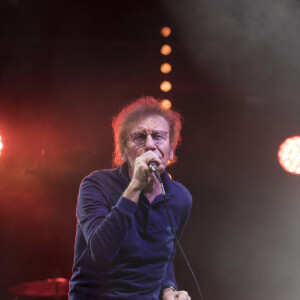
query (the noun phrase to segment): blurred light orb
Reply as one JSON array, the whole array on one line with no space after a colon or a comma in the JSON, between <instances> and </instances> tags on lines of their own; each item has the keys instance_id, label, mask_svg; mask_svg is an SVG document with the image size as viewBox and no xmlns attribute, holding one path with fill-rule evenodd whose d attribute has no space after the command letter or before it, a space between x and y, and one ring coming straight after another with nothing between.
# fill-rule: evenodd
<instances>
[{"instance_id":1,"label":"blurred light orb","mask_svg":"<svg viewBox=\"0 0 300 300\"><path fill-rule=\"evenodd\" d=\"M163 37L167 37L170 36L171 32L171 28L167 26L165 26L161 28L160 32Z\"/></svg>"},{"instance_id":2,"label":"blurred light orb","mask_svg":"<svg viewBox=\"0 0 300 300\"><path fill-rule=\"evenodd\" d=\"M171 90L172 88L172 86L170 82L168 81L164 81L160 84L160 88L163 92L167 92Z\"/></svg>"},{"instance_id":3,"label":"blurred light orb","mask_svg":"<svg viewBox=\"0 0 300 300\"><path fill-rule=\"evenodd\" d=\"M161 72L165 74L167 74L171 72L172 68L170 64L168 63L163 63L160 68Z\"/></svg>"},{"instance_id":4,"label":"blurred light orb","mask_svg":"<svg viewBox=\"0 0 300 300\"><path fill-rule=\"evenodd\" d=\"M287 138L280 146L279 148L278 155L279 162L283 169L288 172L294 174L300 174L300 136L295 136L293 137Z\"/></svg>"},{"instance_id":5,"label":"blurred light orb","mask_svg":"<svg viewBox=\"0 0 300 300\"><path fill-rule=\"evenodd\" d=\"M163 99L160 103L161 107L165 110L167 110L171 108L172 106L172 104L170 100L168 99Z\"/></svg>"},{"instance_id":6,"label":"blurred light orb","mask_svg":"<svg viewBox=\"0 0 300 300\"><path fill-rule=\"evenodd\" d=\"M166 56L170 54L172 51L172 49L170 45L166 44L164 44L161 48L161 54Z\"/></svg>"},{"instance_id":7,"label":"blurred light orb","mask_svg":"<svg viewBox=\"0 0 300 300\"><path fill-rule=\"evenodd\" d=\"M1 155L1 151L3 148L3 144L1 140L1 135L0 137L0 157Z\"/></svg>"}]
</instances>

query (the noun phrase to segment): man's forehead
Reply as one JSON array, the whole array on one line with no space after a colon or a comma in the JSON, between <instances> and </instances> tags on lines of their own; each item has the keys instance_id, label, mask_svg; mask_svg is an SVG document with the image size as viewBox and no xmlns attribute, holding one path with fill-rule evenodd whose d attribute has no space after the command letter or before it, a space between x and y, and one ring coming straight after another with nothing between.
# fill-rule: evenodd
<instances>
[{"instance_id":1,"label":"man's forehead","mask_svg":"<svg viewBox=\"0 0 300 300\"><path fill-rule=\"evenodd\" d=\"M151 115L137 120L131 124L130 129L131 132L138 131L145 131L158 130L169 131L169 124L167 120L163 117L158 115Z\"/></svg>"}]
</instances>

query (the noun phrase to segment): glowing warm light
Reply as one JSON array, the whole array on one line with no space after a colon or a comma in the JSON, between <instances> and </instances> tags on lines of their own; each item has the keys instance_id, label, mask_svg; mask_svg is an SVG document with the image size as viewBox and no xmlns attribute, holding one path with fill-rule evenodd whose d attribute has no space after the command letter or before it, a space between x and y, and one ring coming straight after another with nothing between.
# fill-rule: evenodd
<instances>
[{"instance_id":1,"label":"glowing warm light","mask_svg":"<svg viewBox=\"0 0 300 300\"><path fill-rule=\"evenodd\" d=\"M171 90L172 88L172 86L170 82L168 81L164 81L160 84L160 88L163 92L167 92Z\"/></svg>"},{"instance_id":2,"label":"glowing warm light","mask_svg":"<svg viewBox=\"0 0 300 300\"><path fill-rule=\"evenodd\" d=\"M166 99L163 99L160 103L161 107L166 110L170 109L172 105L170 100Z\"/></svg>"},{"instance_id":3,"label":"glowing warm light","mask_svg":"<svg viewBox=\"0 0 300 300\"><path fill-rule=\"evenodd\" d=\"M1 156L1 151L3 148L3 144L1 140L1 135L0 137L0 154Z\"/></svg>"},{"instance_id":4,"label":"glowing warm light","mask_svg":"<svg viewBox=\"0 0 300 300\"><path fill-rule=\"evenodd\" d=\"M171 65L168 63L163 63L160 68L161 72L165 74L170 73L172 69Z\"/></svg>"},{"instance_id":5,"label":"glowing warm light","mask_svg":"<svg viewBox=\"0 0 300 300\"><path fill-rule=\"evenodd\" d=\"M161 48L161 54L165 55L165 56L169 55L172 51L171 46L167 44L164 44Z\"/></svg>"},{"instance_id":6,"label":"glowing warm light","mask_svg":"<svg viewBox=\"0 0 300 300\"><path fill-rule=\"evenodd\" d=\"M160 31L160 32L163 37L167 37L170 36L171 32L171 28L167 26L163 27L162 27Z\"/></svg>"},{"instance_id":7,"label":"glowing warm light","mask_svg":"<svg viewBox=\"0 0 300 300\"><path fill-rule=\"evenodd\" d=\"M278 155L279 162L283 169L290 173L295 174L300 174L300 136L295 136L293 137L287 138L280 146L279 148Z\"/></svg>"}]
</instances>

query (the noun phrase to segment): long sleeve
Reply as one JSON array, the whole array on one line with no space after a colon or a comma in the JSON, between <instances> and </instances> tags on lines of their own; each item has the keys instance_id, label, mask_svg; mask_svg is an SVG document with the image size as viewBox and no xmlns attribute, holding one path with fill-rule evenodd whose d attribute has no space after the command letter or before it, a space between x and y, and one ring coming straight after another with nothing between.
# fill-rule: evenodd
<instances>
[{"instance_id":1,"label":"long sleeve","mask_svg":"<svg viewBox=\"0 0 300 300\"><path fill-rule=\"evenodd\" d=\"M113 299L117 296L121 299L159 299L159 295L164 285L172 285L177 287L173 268L173 259L175 255L174 243L166 213L165 205L162 195L158 195L151 204L142 192L137 204L122 196L130 181L127 174L126 164L119 168L107 170L96 171L87 176L81 183L77 206L77 228L73 272L70 284L70 296L88 294L94 299ZM180 235L187 220L191 202L187 191L178 183L170 181L169 193L171 218L178 236Z\"/></svg>"},{"instance_id":2,"label":"long sleeve","mask_svg":"<svg viewBox=\"0 0 300 300\"><path fill-rule=\"evenodd\" d=\"M77 216L91 256L97 263L105 264L110 263L118 251L124 240L131 225L133 216L137 206L135 203L124 197L120 197L115 206L111 207L104 187L99 186L99 182L94 181L92 178L85 178L81 185L78 199L77 212Z\"/></svg>"},{"instance_id":3,"label":"long sleeve","mask_svg":"<svg viewBox=\"0 0 300 300\"><path fill-rule=\"evenodd\" d=\"M174 271L173 262L175 255L176 252L174 248L170 261L169 260L167 268L166 279L164 281L162 288L162 291L165 287L169 286L174 286L177 290L178 288L176 280Z\"/></svg>"}]
</instances>

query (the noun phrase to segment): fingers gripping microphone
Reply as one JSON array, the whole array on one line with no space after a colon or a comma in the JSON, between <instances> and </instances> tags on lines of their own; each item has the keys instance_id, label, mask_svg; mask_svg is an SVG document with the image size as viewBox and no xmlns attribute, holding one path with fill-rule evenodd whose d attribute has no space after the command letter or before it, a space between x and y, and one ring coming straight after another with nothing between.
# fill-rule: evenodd
<instances>
[{"instance_id":1,"label":"fingers gripping microphone","mask_svg":"<svg viewBox=\"0 0 300 300\"><path fill-rule=\"evenodd\" d=\"M153 161L149 163L149 168L153 173L154 171L155 175L159 181L161 186L162 194L163 195L165 195L165 191L162 180L161 179L158 168L158 164L155 162Z\"/></svg>"},{"instance_id":2,"label":"fingers gripping microphone","mask_svg":"<svg viewBox=\"0 0 300 300\"><path fill-rule=\"evenodd\" d=\"M156 173L157 171L158 173L158 164L155 162L153 161L149 163L149 167L151 171Z\"/></svg>"}]
</instances>

